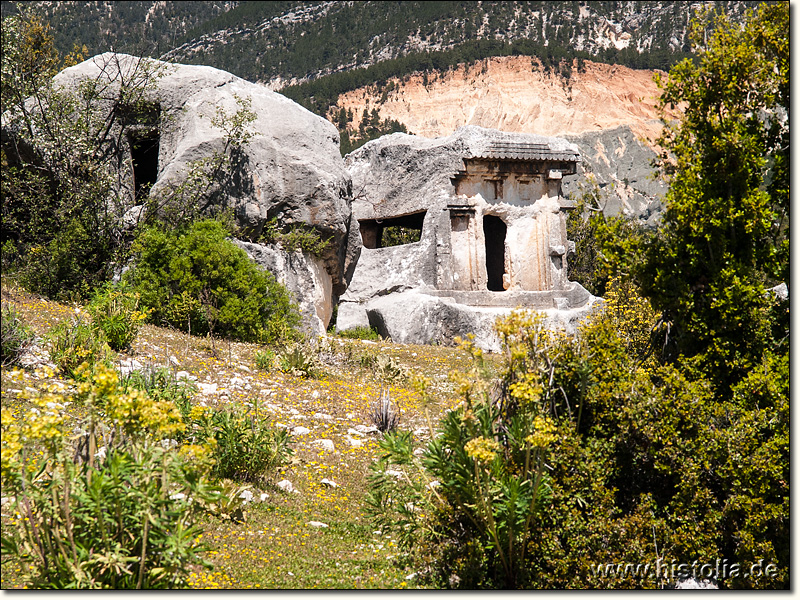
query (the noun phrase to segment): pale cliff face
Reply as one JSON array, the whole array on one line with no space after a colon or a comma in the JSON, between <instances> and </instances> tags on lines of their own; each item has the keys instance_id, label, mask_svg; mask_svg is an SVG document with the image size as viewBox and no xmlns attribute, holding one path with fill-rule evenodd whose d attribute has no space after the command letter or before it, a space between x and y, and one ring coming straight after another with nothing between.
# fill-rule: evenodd
<instances>
[{"instance_id":1,"label":"pale cliff face","mask_svg":"<svg viewBox=\"0 0 800 600\"><path fill-rule=\"evenodd\" d=\"M341 95L337 108L352 109L354 116L354 126L358 126L365 106L370 110L377 107L382 119L394 119L402 123L413 133L428 137L446 136L462 125L475 125L507 131L557 136L596 131L627 125L640 137L653 141L662 130L656 106L660 91L653 79L653 71L631 69L627 67L586 62L581 74L574 65L569 81L552 72L546 73L528 57L492 57L467 67L463 65L439 77L430 76L427 88L423 84L423 76L416 75L403 82L395 81L396 89L388 94L384 104L378 104L380 96L364 88Z\"/></svg>"}]
</instances>

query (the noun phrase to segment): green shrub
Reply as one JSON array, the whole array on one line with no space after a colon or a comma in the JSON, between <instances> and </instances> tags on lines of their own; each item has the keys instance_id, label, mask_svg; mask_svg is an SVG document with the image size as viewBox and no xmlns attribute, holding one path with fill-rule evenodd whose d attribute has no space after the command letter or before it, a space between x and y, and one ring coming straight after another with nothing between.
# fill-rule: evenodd
<instances>
[{"instance_id":1,"label":"green shrub","mask_svg":"<svg viewBox=\"0 0 800 600\"><path fill-rule=\"evenodd\" d=\"M93 325L104 333L109 346L116 351L128 349L137 336L141 324L147 317L147 313L139 310L139 299L138 294L132 292L125 286L108 284L95 294L87 308L87 312L92 316Z\"/></svg>"},{"instance_id":2,"label":"green shrub","mask_svg":"<svg viewBox=\"0 0 800 600\"><path fill-rule=\"evenodd\" d=\"M351 339L362 339L374 341L378 341L381 339L379 334L374 328L363 326L359 326L341 331L337 334L341 337Z\"/></svg>"},{"instance_id":3,"label":"green shrub","mask_svg":"<svg viewBox=\"0 0 800 600\"><path fill-rule=\"evenodd\" d=\"M676 583L670 573L652 571L648 577L599 577L593 568L606 563L714 563L717 557L742 566L739 574L716 579L722 588L783 588L788 585L789 535L788 486L789 442L788 357L771 353L727 396L720 396L689 362L681 367L660 364L651 350L651 330L663 341L663 331L654 327L658 316L633 289L612 278L605 305L572 337L546 331L539 320L517 313L497 324L507 352L499 380L490 379L481 351L467 343L474 360L472 372L452 374L463 403L441 420L437 433L417 457L410 433L389 434L381 441L382 457L372 468L369 504L378 525L395 533L405 554L438 585L469 588L659 588ZM777 565L773 577L749 578L740 576L760 560Z\"/></svg>"},{"instance_id":4,"label":"green shrub","mask_svg":"<svg viewBox=\"0 0 800 600\"><path fill-rule=\"evenodd\" d=\"M281 231L277 223L277 219L274 218L267 222L262 231L259 241L263 243L279 244L282 248L288 252L292 252L298 250L302 250L316 256L320 256L326 248L330 240L323 240L317 231L303 228L302 226L294 225L288 228L286 232Z\"/></svg>"},{"instance_id":5,"label":"green shrub","mask_svg":"<svg viewBox=\"0 0 800 600\"><path fill-rule=\"evenodd\" d=\"M10 306L6 305L2 307L2 318L0 322L0 363L4 366L14 364L18 364L19 360L34 339L34 333L24 322L15 310Z\"/></svg>"},{"instance_id":6,"label":"green shrub","mask_svg":"<svg viewBox=\"0 0 800 600\"><path fill-rule=\"evenodd\" d=\"M187 421L191 406L191 400L198 388L190 381L177 379L172 370L164 367L151 366L145 369L132 371L128 376L122 379L121 384L122 388L126 390L130 388L144 391L150 398L160 401L170 402L176 405L181 412L185 421Z\"/></svg>"},{"instance_id":7,"label":"green shrub","mask_svg":"<svg viewBox=\"0 0 800 600\"><path fill-rule=\"evenodd\" d=\"M211 408L196 406L191 409L188 431L194 443L211 445L214 462L212 473L215 478L252 482L265 481L270 472L285 462L292 452L289 446L289 436L285 430L274 428L265 420L255 415L249 415L242 411Z\"/></svg>"},{"instance_id":8,"label":"green shrub","mask_svg":"<svg viewBox=\"0 0 800 600\"><path fill-rule=\"evenodd\" d=\"M78 391L89 412L76 445L72 422L63 411L68 397L49 394L29 398L37 407L18 420L6 409L2 408L2 489L13 498L9 513L17 516L8 527L4 523L2 544L4 557L8 554L20 561L29 586L40 588L92 588L137 589L186 587L193 564L211 565L200 558L205 546L199 543L197 521L204 505L219 502L218 494L204 476L209 466L200 447L172 450L160 440L177 434L183 425L173 404L151 400L144 392L120 390L115 372L101 366ZM114 435L101 435L104 429Z\"/></svg>"},{"instance_id":9,"label":"green shrub","mask_svg":"<svg viewBox=\"0 0 800 600\"><path fill-rule=\"evenodd\" d=\"M53 329L49 336L50 342L50 356L61 374L74 379L81 379L85 377L85 372L79 368L85 363L90 367L96 364L105 362L110 359L111 351L103 332L92 327L92 325L84 321L82 316L78 313L77 317L68 322L64 321Z\"/></svg>"},{"instance_id":10,"label":"green shrub","mask_svg":"<svg viewBox=\"0 0 800 600\"><path fill-rule=\"evenodd\" d=\"M270 371L275 367L276 360L276 356L274 352L270 350L256 352L255 359L256 367L261 370Z\"/></svg>"},{"instance_id":11,"label":"green shrub","mask_svg":"<svg viewBox=\"0 0 800 600\"><path fill-rule=\"evenodd\" d=\"M285 351L279 355L279 366L280 370L286 373L300 377L313 378L317 376L319 370L314 355L309 349L305 348L299 343L293 344Z\"/></svg>"},{"instance_id":12,"label":"green shrub","mask_svg":"<svg viewBox=\"0 0 800 600\"><path fill-rule=\"evenodd\" d=\"M194 222L186 231L164 231L154 228L147 229L134 244L136 263L126 278L140 295L142 306L151 311L150 320L157 324L164 324L198 335L217 335L250 342L271 342L282 336L296 335L299 314L287 291L270 273L260 270L247 256L245 252L226 239L227 231L222 223L211 220Z\"/></svg>"}]
</instances>

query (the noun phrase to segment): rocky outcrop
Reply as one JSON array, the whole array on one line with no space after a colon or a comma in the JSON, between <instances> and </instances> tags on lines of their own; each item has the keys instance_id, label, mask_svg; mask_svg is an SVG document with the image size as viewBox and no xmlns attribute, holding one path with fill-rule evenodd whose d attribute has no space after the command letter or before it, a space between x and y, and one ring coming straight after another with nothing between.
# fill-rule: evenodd
<instances>
[{"instance_id":1,"label":"rocky outcrop","mask_svg":"<svg viewBox=\"0 0 800 600\"><path fill-rule=\"evenodd\" d=\"M582 161L577 174L565 177L563 183L564 196L576 201L585 193L597 193L599 206L607 216L624 216L636 219L652 227L658 223L663 206L662 200L668 187L665 181L652 166L652 161L657 158L655 151L640 137L636 135L630 126L622 126L611 129L564 136L580 149Z\"/></svg>"},{"instance_id":2,"label":"rocky outcrop","mask_svg":"<svg viewBox=\"0 0 800 600\"><path fill-rule=\"evenodd\" d=\"M443 296L439 297L415 290L375 298L361 305L346 302L340 306L337 327L343 330L356 325L367 325L375 329L381 335L397 343L434 344L449 345L458 337L465 338L468 333L474 335L475 344L485 351L499 352L504 349L495 328L498 319L510 314L514 309L507 306L476 306L465 303L463 298ZM545 328L564 331L569 334L576 333L579 322L602 303L601 299L592 296L585 304L576 308L546 308L520 304L519 309L536 309L543 316ZM343 307L347 312L343 316Z\"/></svg>"},{"instance_id":3,"label":"rocky outcrop","mask_svg":"<svg viewBox=\"0 0 800 600\"><path fill-rule=\"evenodd\" d=\"M563 137L579 146L583 160L578 176L564 179L564 195L574 199L585 190L599 188L606 214L622 214L652 224L657 219L666 187L650 164L655 156L655 142L662 129L658 107L659 88L653 80L654 72L585 61L581 70L574 64L567 79L554 70L544 70L528 57L513 56L490 58L431 77L413 75L402 80L393 80L393 88L383 97L371 87L355 90L341 95L337 106L354 112L353 125L360 123L364 110L377 110L381 119L394 119L404 124L413 133L429 137L448 136L460 126L471 125L511 132ZM669 118L677 118L679 111L668 111Z\"/></svg>"},{"instance_id":4,"label":"rocky outcrop","mask_svg":"<svg viewBox=\"0 0 800 600\"><path fill-rule=\"evenodd\" d=\"M277 281L286 287L299 307L302 320L302 330L313 336L324 335L332 315L333 306L332 299L332 279L324 267L322 260L315 256L301 250L289 252L279 247L233 240L240 248L247 252L248 256L261 267L274 275Z\"/></svg>"},{"instance_id":5,"label":"rocky outcrop","mask_svg":"<svg viewBox=\"0 0 800 600\"><path fill-rule=\"evenodd\" d=\"M144 97L158 117L147 132L158 142L157 165L151 165L157 174L151 188L151 195L157 195L185 179L193 161L206 159L215 152L225 151L226 132L211 123L218 110L232 117L239 107L237 98L247 101L256 118L249 127L253 135L234 159L235 169L222 197L223 206L232 210L239 224L255 240L269 218L277 218L279 226L300 225L313 229L330 242L321 258L334 288L342 286L343 253L350 215L350 180L340 157L338 132L332 124L262 85L252 83L211 67L162 63L125 55L106 53L64 70L55 77L55 84L74 90L86 79L101 81L112 89L119 85L120 79L142 76L147 72L158 71ZM132 163L132 142L122 138L121 194L128 194L133 202L135 172ZM125 107L108 103L103 110L124 112Z\"/></svg>"},{"instance_id":6,"label":"rocky outcrop","mask_svg":"<svg viewBox=\"0 0 800 600\"><path fill-rule=\"evenodd\" d=\"M577 148L564 139L502 132L469 125L446 137L433 139L398 133L370 142L345 158L357 194L353 204L353 221L347 254L347 291L341 296L336 325L338 331L369 325L398 343L452 343L455 337L474 333L477 345L489 351L501 348L493 327L497 318L519 307L544 311L548 325L574 332L576 322L591 311L596 299L578 284L566 281L566 262L573 247L566 238L565 213L570 204L561 196L561 178L575 172L579 159ZM383 230L394 227L418 229L420 240L400 245L382 246Z\"/></svg>"}]
</instances>

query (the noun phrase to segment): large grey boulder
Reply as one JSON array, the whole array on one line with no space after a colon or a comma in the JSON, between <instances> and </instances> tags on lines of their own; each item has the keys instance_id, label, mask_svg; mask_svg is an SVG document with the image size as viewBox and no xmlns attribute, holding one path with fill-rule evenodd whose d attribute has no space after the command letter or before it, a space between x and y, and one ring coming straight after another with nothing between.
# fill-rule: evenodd
<instances>
[{"instance_id":1,"label":"large grey boulder","mask_svg":"<svg viewBox=\"0 0 800 600\"><path fill-rule=\"evenodd\" d=\"M453 343L455 338L473 334L478 347L495 352L502 348L494 327L497 319L519 308L541 311L548 327L574 332L579 321L593 310L597 300L577 283L566 281L566 262L575 245L566 239L565 216L571 205L561 194L561 178L574 173L580 160L578 147L564 139L526 134L513 134L469 125L448 136L434 139L398 133L369 142L344 158L353 182L354 196L345 270L348 289L340 298L336 327L338 332L367 324L397 343ZM418 230L419 241L383 246L385 230L393 228ZM398 241L390 236L389 245Z\"/></svg>"},{"instance_id":2,"label":"large grey boulder","mask_svg":"<svg viewBox=\"0 0 800 600\"><path fill-rule=\"evenodd\" d=\"M488 352L499 352L503 350L502 343L494 328L498 319L510 315L514 309L500 306L474 306L458 302L456 298L444 296L434 296L414 290L374 298L365 304L347 303L340 304L338 325L342 330L349 320L362 326L365 320L382 336L391 338L395 343L426 344L434 343L445 345L452 344L456 337L466 338L467 334L473 334L476 346ZM546 328L553 330L559 330L575 335L580 321L602 304L602 300L593 296L582 306L574 309L538 308ZM342 323L343 307L347 319Z\"/></svg>"},{"instance_id":3,"label":"large grey boulder","mask_svg":"<svg viewBox=\"0 0 800 600\"><path fill-rule=\"evenodd\" d=\"M286 287L299 307L302 319L302 330L310 335L317 336L324 335L332 315L332 281L321 259L300 249L290 252L278 247L234 240L235 244L247 252L248 256L260 266L274 275L277 281Z\"/></svg>"},{"instance_id":4,"label":"large grey boulder","mask_svg":"<svg viewBox=\"0 0 800 600\"><path fill-rule=\"evenodd\" d=\"M148 70L159 72L144 97L159 108L157 178L151 187L151 195L156 195L183 181L193 162L225 150L225 132L211 123L219 109L232 116L238 109L237 98L246 100L256 117L250 128L254 135L235 159L235 171L221 198L223 206L230 209L250 239L256 240L267 221L275 216L281 226L298 225L313 229L330 242L321 257L334 288L341 288L345 243L350 215L350 179L339 152L339 135L334 125L263 85L252 83L220 70L204 66L170 64L118 54L106 53L64 70L55 77L55 84L74 90L86 79L102 81L112 93L123 77L129 79ZM133 173L129 143L122 140L122 176ZM133 182L123 182L119 193L132 195ZM103 109L110 112L118 108L109 102Z\"/></svg>"}]
</instances>

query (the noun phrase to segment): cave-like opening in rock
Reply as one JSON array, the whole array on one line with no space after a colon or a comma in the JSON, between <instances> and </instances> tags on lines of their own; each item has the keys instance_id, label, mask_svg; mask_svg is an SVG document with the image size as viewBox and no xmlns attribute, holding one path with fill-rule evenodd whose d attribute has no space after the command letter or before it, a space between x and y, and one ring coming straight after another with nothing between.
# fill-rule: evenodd
<instances>
[{"instance_id":1,"label":"cave-like opening in rock","mask_svg":"<svg viewBox=\"0 0 800 600\"><path fill-rule=\"evenodd\" d=\"M367 219L359 221L360 230L364 247L371 249L403 245L420 241L426 211L414 213L386 219Z\"/></svg>"},{"instance_id":2,"label":"cave-like opening in rock","mask_svg":"<svg viewBox=\"0 0 800 600\"><path fill-rule=\"evenodd\" d=\"M132 131L129 135L129 143L133 168L135 195L138 201L147 196L152 185L156 182L158 175L159 135L157 130L148 130L146 131Z\"/></svg>"},{"instance_id":3,"label":"cave-like opening in rock","mask_svg":"<svg viewBox=\"0 0 800 600\"><path fill-rule=\"evenodd\" d=\"M506 224L501 218L491 215L485 215L483 219L483 226L485 242L486 256L487 286L488 290L493 291L504 291L503 276L505 273L505 243L507 228Z\"/></svg>"}]
</instances>

